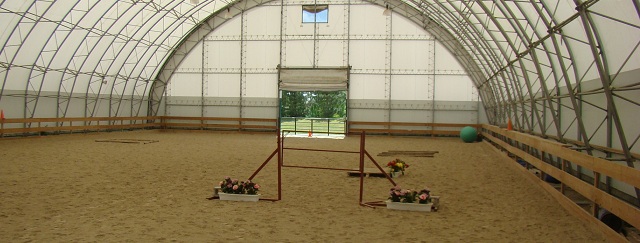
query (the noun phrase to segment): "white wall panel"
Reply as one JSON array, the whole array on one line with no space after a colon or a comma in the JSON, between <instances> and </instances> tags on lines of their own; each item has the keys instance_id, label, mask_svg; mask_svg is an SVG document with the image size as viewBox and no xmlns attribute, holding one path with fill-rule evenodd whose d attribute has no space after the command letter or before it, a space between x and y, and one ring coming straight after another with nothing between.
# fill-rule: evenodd
<instances>
[{"instance_id":1,"label":"white wall panel","mask_svg":"<svg viewBox=\"0 0 640 243\"><path fill-rule=\"evenodd\" d=\"M476 118L477 116L476 112L464 111L436 111L435 118L435 123L453 123L474 124L478 122ZM447 130L452 129L450 128L442 129Z\"/></svg>"},{"instance_id":2,"label":"white wall panel","mask_svg":"<svg viewBox=\"0 0 640 243\"><path fill-rule=\"evenodd\" d=\"M345 19L344 13L345 11L344 6L340 5L329 5L328 19L329 23L319 23L319 34L323 35L327 35L344 34L344 29L345 23L349 23Z\"/></svg>"},{"instance_id":3,"label":"white wall panel","mask_svg":"<svg viewBox=\"0 0 640 243\"><path fill-rule=\"evenodd\" d=\"M326 41L319 41L319 46L318 61L317 66L333 66L331 67L340 66L344 66L349 62L344 58L343 51L343 41L339 40L340 41L332 40L328 40Z\"/></svg>"},{"instance_id":4,"label":"white wall panel","mask_svg":"<svg viewBox=\"0 0 640 243\"><path fill-rule=\"evenodd\" d=\"M391 110L391 122L419 122L424 123L431 122L431 118L432 112L429 110ZM425 129L425 126L414 127L400 126L396 129L412 129L416 130L421 129ZM394 130L394 127L390 128Z\"/></svg>"},{"instance_id":5,"label":"white wall panel","mask_svg":"<svg viewBox=\"0 0 640 243\"><path fill-rule=\"evenodd\" d=\"M461 67L443 46L430 39L430 35L419 26L396 15L389 19L382 14L383 8L366 5L354 5L350 7L351 15L347 22L344 18L344 5L329 5L329 23L301 23L301 5L285 6L286 25L284 29L282 61L284 67L309 67L315 64L320 67L350 65L355 72L350 74L349 99L365 107L350 109L350 118L372 121L401 121L414 122L432 120L432 105L434 81L437 92L445 92L435 100L472 100L471 82L469 77L434 75L443 70L463 72ZM206 116L277 117L277 107L269 107L248 102L253 99L277 99L277 74L267 74L254 72L271 72L280 62L280 41L272 39L280 34L280 6L266 6L253 9L244 13L245 27L241 28L240 15L218 28L206 37L208 46L207 67L205 71L205 99L238 99L234 101L207 101L204 108ZM179 105L194 105L199 102L202 75L200 68L202 60L200 43L181 65L177 77L190 80L172 87L172 95L182 97L187 103L171 104L174 111ZM477 111L467 112L467 116L477 117ZM199 116L201 111L194 108L192 116ZM347 50L345 45L347 34L351 34ZM394 73L389 80L387 74L392 67ZM387 36L387 26L392 28L391 36ZM243 52L241 48L241 38L245 39ZM350 28L346 34L344 25L348 23ZM186 101L189 96L199 100ZM241 85L241 70L245 74ZM389 42L388 38L397 38Z\"/></svg>"},{"instance_id":6,"label":"white wall panel","mask_svg":"<svg viewBox=\"0 0 640 243\"><path fill-rule=\"evenodd\" d=\"M429 49L432 41L399 40L394 40L392 43L392 69L407 69L414 70L412 69L424 70L428 69L429 60L434 58L429 56Z\"/></svg>"},{"instance_id":7,"label":"white wall panel","mask_svg":"<svg viewBox=\"0 0 640 243\"><path fill-rule=\"evenodd\" d=\"M449 75L445 76L436 76L435 82L435 100L440 101L471 101L474 99L473 92L474 87L469 77L467 76L460 76Z\"/></svg>"},{"instance_id":8,"label":"white wall panel","mask_svg":"<svg viewBox=\"0 0 640 243\"><path fill-rule=\"evenodd\" d=\"M429 89L429 85L430 81L428 76L422 75L397 75L392 77L391 84L391 96L392 100L429 100Z\"/></svg>"},{"instance_id":9,"label":"white wall panel","mask_svg":"<svg viewBox=\"0 0 640 243\"><path fill-rule=\"evenodd\" d=\"M246 93L245 97L273 98L278 98L277 75L275 74L246 74Z\"/></svg>"},{"instance_id":10,"label":"white wall panel","mask_svg":"<svg viewBox=\"0 0 640 243\"><path fill-rule=\"evenodd\" d=\"M355 40L350 42L350 63L353 68L358 69L384 69L386 62L386 45L385 41L379 41Z\"/></svg>"},{"instance_id":11,"label":"white wall panel","mask_svg":"<svg viewBox=\"0 0 640 243\"><path fill-rule=\"evenodd\" d=\"M419 36L423 38L430 38L432 35L424 30L421 26L419 26L412 22L405 19L405 18L394 15L392 21L392 26L393 34L396 35L404 35Z\"/></svg>"},{"instance_id":12,"label":"white wall panel","mask_svg":"<svg viewBox=\"0 0 640 243\"><path fill-rule=\"evenodd\" d=\"M240 117L240 110L239 106L206 106L205 109L205 116L208 117L231 117L235 118ZM199 114L192 114L189 116L199 116Z\"/></svg>"},{"instance_id":13,"label":"white wall panel","mask_svg":"<svg viewBox=\"0 0 640 243\"><path fill-rule=\"evenodd\" d=\"M286 48L287 51L286 56L286 66L290 67L294 67L301 66L308 67L313 65L314 56L313 53L313 41L308 41L286 41Z\"/></svg>"},{"instance_id":14,"label":"white wall panel","mask_svg":"<svg viewBox=\"0 0 640 243\"><path fill-rule=\"evenodd\" d=\"M208 74L208 89L207 96L214 97L240 97L240 76L237 74Z\"/></svg>"},{"instance_id":15,"label":"white wall panel","mask_svg":"<svg viewBox=\"0 0 640 243\"><path fill-rule=\"evenodd\" d=\"M287 17L286 30L285 35L313 35L314 31L314 24L310 23L302 23L302 9L300 5L295 5L293 6L284 6L287 10L286 9Z\"/></svg>"},{"instance_id":16,"label":"white wall panel","mask_svg":"<svg viewBox=\"0 0 640 243\"><path fill-rule=\"evenodd\" d=\"M208 54L209 54L208 59L209 67L222 68L239 68L241 63L240 55L241 49L240 42L224 41L220 42L208 42L209 49Z\"/></svg>"},{"instance_id":17,"label":"white wall panel","mask_svg":"<svg viewBox=\"0 0 640 243\"><path fill-rule=\"evenodd\" d=\"M202 81L201 74L181 73L177 73L172 76L170 83L171 87L171 94L174 96L201 96L202 85Z\"/></svg>"},{"instance_id":18,"label":"white wall panel","mask_svg":"<svg viewBox=\"0 0 640 243\"><path fill-rule=\"evenodd\" d=\"M352 35L385 35L386 31L387 17L382 14L385 9L378 6L360 5L357 7L352 7L350 11L351 15L350 24L350 31Z\"/></svg>"},{"instance_id":19,"label":"white wall panel","mask_svg":"<svg viewBox=\"0 0 640 243\"><path fill-rule=\"evenodd\" d=\"M352 121L361 121L382 122L386 122L388 117L387 112L386 110L366 109L350 109L348 115L349 113L349 115L348 119ZM351 101L353 102L357 102L357 100L355 101Z\"/></svg>"},{"instance_id":20,"label":"white wall panel","mask_svg":"<svg viewBox=\"0 0 640 243\"><path fill-rule=\"evenodd\" d=\"M351 75L351 79L349 89L349 99L385 99L385 77L382 75Z\"/></svg>"},{"instance_id":21,"label":"white wall panel","mask_svg":"<svg viewBox=\"0 0 640 243\"><path fill-rule=\"evenodd\" d=\"M280 35L280 6L264 6L266 7L254 8L246 13L247 23L247 32L253 35Z\"/></svg>"},{"instance_id":22,"label":"white wall panel","mask_svg":"<svg viewBox=\"0 0 640 243\"><path fill-rule=\"evenodd\" d=\"M461 66L451 53L446 49L440 43L436 43L435 52L435 69L438 70L463 70L462 66Z\"/></svg>"},{"instance_id":23,"label":"white wall panel","mask_svg":"<svg viewBox=\"0 0 640 243\"><path fill-rule=\"evenodd\" d=\"M201 107L197 106L187 106L183 105L179 106L169 105L167 111L167 115L172 116L200 116L201 112Z\"/></svg>"},{"instance_id":24,"label":"white wall panel","mask_svg":"<svg viewBox=\"0 0 640 243\"><path fill-rule=\"evenodd\" d=\"M245 68L268 69L275 69L279 63L279 58L278 58L280 50L279 42L275 41L250 41L246 43L246 56L245 58L246 64Z\"/></svg>"},{"instance_id":25,"label":"white wall panel","mask_svg":"<svg viewBox=\"0 0 640 243\"><path fill-rule=\"evenodd\" d=\"M231 18L226 21L212 32L209 35L213 37L228 36L235 36L239 37L241 33L241 21L239 17L235 17L237 18Z\"/></svg>"}]
</instances>

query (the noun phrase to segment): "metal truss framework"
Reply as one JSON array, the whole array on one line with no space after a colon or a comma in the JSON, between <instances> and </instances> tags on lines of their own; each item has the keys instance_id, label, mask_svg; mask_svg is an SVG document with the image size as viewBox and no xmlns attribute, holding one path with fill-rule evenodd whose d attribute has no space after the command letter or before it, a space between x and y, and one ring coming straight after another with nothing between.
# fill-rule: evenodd
<instances>
[{"instance_id":1,"label":"metal truss framework","mask_svg":"<svg viewBox=\"0 0 640 243\"><path fill-rule=\"evenodd\" d=\"M609 1L595 0L554 1L540 0L506 1L482 0L471 1L451 0L388 0L360 1L344 0L325 2L338 5L373 4L392 9L394 15L409 19L429 32L456 57L476 86L491 124L503 125L512 120L517 130L580 145L580 149L614 160L621 160L632 166L638 157L640 133L631 114L622 111L637 110L640 105L640 79L623 78L625 72L639 70L640 22L640 0ZM24 118L42 117L44 98L56 100L56 117L81 116L140 116L157 114L172 73L189 71L175 69L188 53L209 33L228 20L226 14L241 18L244 12L262 5L281 6L281 1L259 0L219 1L151 0L108 1L102 0L61 1L45 0L17 1L1 0L0 5L0 19L4 28L0 38L0 107L10 98L24 99ZM318 0L298 0L298 4L317 4ZM415 70L395 70L391 72L420 73ZM436 55L430 50L419 50L426 55ZM108 109L101 111L102 102L108 102ZM321 38L343 39L343 36L325 36ZM265 37L240 36L244 39L269 38ZM202 69L203 80L209 74ZM272 72L272 70L252 70L256 72ZM363 72L385 72L381 71L353 70Z\"/></svg>"}]
</instances>

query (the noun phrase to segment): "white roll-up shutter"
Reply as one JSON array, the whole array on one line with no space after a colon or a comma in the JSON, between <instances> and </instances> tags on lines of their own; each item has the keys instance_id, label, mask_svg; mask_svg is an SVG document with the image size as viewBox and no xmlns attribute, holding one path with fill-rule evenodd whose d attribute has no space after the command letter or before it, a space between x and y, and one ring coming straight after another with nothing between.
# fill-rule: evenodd
<instances>
[{"instance_id":1,"label":"white roll-up shutter","mask_svg":"<svg viewBox=\"0 0 640 243\"><path fill-rule=\"evenodd\" d=\"M348 87L349 67L324 67L322 68L279 68L279 89L290 91L334 91L347 90Z\"/></svg>"}]
</instances>

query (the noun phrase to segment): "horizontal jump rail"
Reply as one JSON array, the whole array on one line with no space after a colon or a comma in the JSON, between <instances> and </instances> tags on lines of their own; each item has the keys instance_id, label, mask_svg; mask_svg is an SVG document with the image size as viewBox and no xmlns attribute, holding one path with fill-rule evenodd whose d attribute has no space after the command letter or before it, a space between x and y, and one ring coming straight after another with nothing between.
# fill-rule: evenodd
<instances>
[{"instance_id":1,"label":"horizontal jump rail","mask_svg":"<svg viewBox=\"0 0 640 243\"><path fill-rule=\"evenodd\" d=\"M294 150L309 151L324 152L328 152L345 153L353 153L358 154L361 152L357 151L353 151L335 150L315 149L297 148L284 147L282 148L285 150Z\"/></svg>"},{"instance_id":2,"label":"horizontal jump rail","mask_svg":"<svg viewBox=\"0 0 640 243\"><path fill-rule=\"evenodd\" d=\"M359 172L359 170L350 169L342 168L323 167L311 166L290 165L289 165L282 165L282 167L301 168L309 169L313 169L332 170L345 171L352 172Z\"/></svg>"}]
</instances>

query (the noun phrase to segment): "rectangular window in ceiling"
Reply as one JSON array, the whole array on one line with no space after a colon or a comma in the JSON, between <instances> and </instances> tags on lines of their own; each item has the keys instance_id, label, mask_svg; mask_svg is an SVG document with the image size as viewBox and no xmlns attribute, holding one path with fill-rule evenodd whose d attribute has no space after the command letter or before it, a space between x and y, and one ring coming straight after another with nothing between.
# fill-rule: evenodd
<instances>
[{"instance_id":1,"label":"rectangular window in ceiling","mask_svg":"<svg viewBox=\"0 0 640 243\"><path fill-rule=\"evenodd\" d=\"M328 5L303 5L302 8L302 19L303 23L328 23Z\"/></svg>"}]
</instances>

